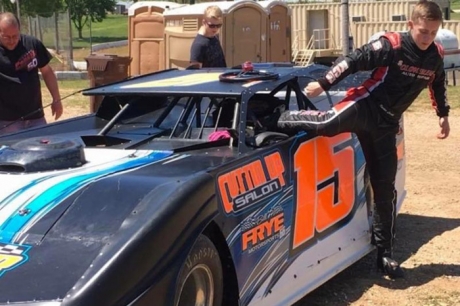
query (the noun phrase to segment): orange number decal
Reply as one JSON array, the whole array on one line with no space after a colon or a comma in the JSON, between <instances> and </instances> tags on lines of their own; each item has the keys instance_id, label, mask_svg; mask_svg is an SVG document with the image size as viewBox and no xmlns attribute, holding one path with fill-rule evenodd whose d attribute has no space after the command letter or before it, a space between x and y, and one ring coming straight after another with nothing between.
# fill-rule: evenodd
<instances>
[{"instance_id":1,"label":"orange number decal","mask_svg":"<svg viewBox=\"0 0 460 306\"><path fill-rule=\"evenodd\" d=\"M296 174L295 182L296 190L295 206L293 230L292 249L295 250L309 242L318 233L323 232L347 217L352 210L355 200L355 177L354 148L346 143L351 140L351 135L347 133L328 138L322 137L313 139L300 145L294 155L294 170Z\"/></svg>"}]
</instances>

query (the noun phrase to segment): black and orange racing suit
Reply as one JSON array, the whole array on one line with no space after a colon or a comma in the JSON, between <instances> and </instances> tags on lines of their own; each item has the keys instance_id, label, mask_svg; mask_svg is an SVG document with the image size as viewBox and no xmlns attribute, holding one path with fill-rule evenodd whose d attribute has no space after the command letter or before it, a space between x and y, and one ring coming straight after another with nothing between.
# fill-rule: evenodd
<instances>
[{"instance_id":1,"label":"black and orange racing suit","mask_svg":"<svg viewBox=\"0 0 460 306\"><path fill-rule=\"evenodd\" d=\"M375 206L373 239L379 251L380 256L393 257L393 240L395 235L396 199L395 179L397 168L396 135L399 130L399 121L402 115L424 88L429 87L433 106L439 117L447 116L449 111L446 95L442 47L434 42L423 52L416 45L410 33L386 33L378 39L367 44L345 57L339 58L334 66L318 81L323 89L328 90L348 75L359 71L372 70L371 76L359 86L348 91L344 99L329 111L287 111L282 114L278 122L278 128L287 131L310 131L317 135L332 136L344 132L352 132L356 134L362 146L366 160L374 195Z\"/></svg>"}]
</instances>

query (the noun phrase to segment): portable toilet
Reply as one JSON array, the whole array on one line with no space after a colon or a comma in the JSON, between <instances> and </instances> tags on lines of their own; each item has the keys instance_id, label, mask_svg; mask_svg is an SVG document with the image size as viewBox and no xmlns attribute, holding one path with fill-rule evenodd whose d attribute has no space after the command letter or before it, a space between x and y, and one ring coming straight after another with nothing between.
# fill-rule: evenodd
<instances>
[{"instance_id":1,"label":"portable toilet","mask_svg":"<svg viewBox=\"0 0 460 306\"><path fill-rule=\"evenodd\" d=\"M242 0L234 2L224 1L199 3L185 7L181 7L169 10L163 13L165 20L165 46L166 68L185 68L189 65L190 59L190 49L193 41L201 25L205 9L209 6L214 5L219 6L223 13L223 26L220 31L219 38L226 58L226 62L229 67L239 65L246 61L259 62L263 62L267 61L267 23L268 15L265 9L257 2L250 0Z\"/></svg>"},{"instance_id":2,"label":"portable toilet","mask_svg":"<svg viewBox=\"0 0 460 306\"><path fill-rule=\"evenodd\" d=\"M267 62L291 62L291 11L286 2L274 0L270 1L261 1L257 2L268 12L267 27L268 38L267 49Z\"/></svg>"},{"instance_id":3,"label":"portable toilet","mask_svg":"<svg viewBox=\"0 0 460 306\"><path fill-rule=\"evenodd\" d=\"M455 33L447 29L439 29L435 38L435 41L443 46L443 48L446 54L444 56L444 68L451 68L460 67L460 53L449 54L448 50L449 51L455 50L459 51L459 44L458 39L455 34Z\"/></svg>"},{"instance_id":4,"label":"portable toilet","mask_svg":"<svg viewBox=\"0 0 460 306\"><path fill-rule=\"evenodd\" d=\"M133 59L130 65L130 75L133 76L152 72L164 69L164 20L163 15L164 11L173 8L185 5L173 2L161 1L143 1L135 3L128 8L128 25L129 30L128 37L129 56Z\"/></svg>"}]
</instances>

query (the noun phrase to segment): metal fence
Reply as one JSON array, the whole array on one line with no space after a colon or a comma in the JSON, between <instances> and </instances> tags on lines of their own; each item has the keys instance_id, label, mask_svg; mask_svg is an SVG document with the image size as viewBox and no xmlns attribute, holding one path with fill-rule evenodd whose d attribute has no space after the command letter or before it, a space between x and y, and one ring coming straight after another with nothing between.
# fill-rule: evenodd
<instances>
[{"instance_id":1,"label":"metal fence","mask_svg":"<svg viewBox=\"0 0 460 306\"><path fill-rule=\"evenodd\" d=\"M31 35L41 40L50 52L59 63L55 63L59 66L59 64L63 66L62 68L67 68L72 67L71 63L73 62L71 23L70 18L67 12L62 12L60 13L55 13L50 17L39 17L21 16L21 31L22 33Z\"/></svg>"},{"instance_id":2,"label":"metal fence","mask_svg":"<svg viewBox=\"0 0 460 306\"><path fill-rule=\"evenodd\" d=\"M41 40L55 59L53 65L63 69L64 70L72 69L73 65L73 53L71 25L70 17L67 11L56 13L52 12L48 14L52 17L43 17L37 16L35 17L20 15L21 33L31 35ZM0 8L0 12L5 12L6 8L2 5ZM19 12L15 11L13 13L17 14Z\"/></svg>"}]
</instances>

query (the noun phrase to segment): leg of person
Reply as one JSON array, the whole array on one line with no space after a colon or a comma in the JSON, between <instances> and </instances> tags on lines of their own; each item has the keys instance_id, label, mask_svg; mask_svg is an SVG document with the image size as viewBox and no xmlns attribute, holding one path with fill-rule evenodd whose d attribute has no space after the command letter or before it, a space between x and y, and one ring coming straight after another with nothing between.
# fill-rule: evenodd
<instances>
[{"instance_id":1,"label":"leg of person","mask_svg":"<svg viewBox=\"0 0 460 306\"><path fill-rule=\"evenodd\" d=\"M308 131L312 132L316 135L329 136L334 136L343 132L355 132L360 130L369 124L369 110L366 104L374 102L368 99L368 93L364 88L360 87L348 92L346 97L331 109L326 111L311 110L287 111L282 113L278 121L278 128L283 131L289 133L295 133L301 131Z\"/></svg>"},{"instance_id":2,"label":"leg of person","mask_svg":"<svg viewBox=\"0 0 460 306\"><path fill-rule=\"evenodd\" d=\"M0 120L0 135L3 135L12 133L17 132L24 129L25 128L24 123L25 122L21 120L13 121L6 121Z\"/></svg>"},{"instance_id":3,"label":"leg of person","mask_svg":"<svg viewBox=\"0 0 460 306\"><path fill-rule=\"evenodd\" d=\"M381 127L368 137L361 137L360 141L364 151L370 176L371 184L373 189L375 206L374 212L373 239L377 247L377 264L378 268L391 278L397 278L405 276L399 265L393 258L393 247L395 234L396 216L396 206L397 196L395 186L395 181L397 169L396 134L399 128L398 126Z\"/></svg>"}]
</instances>

